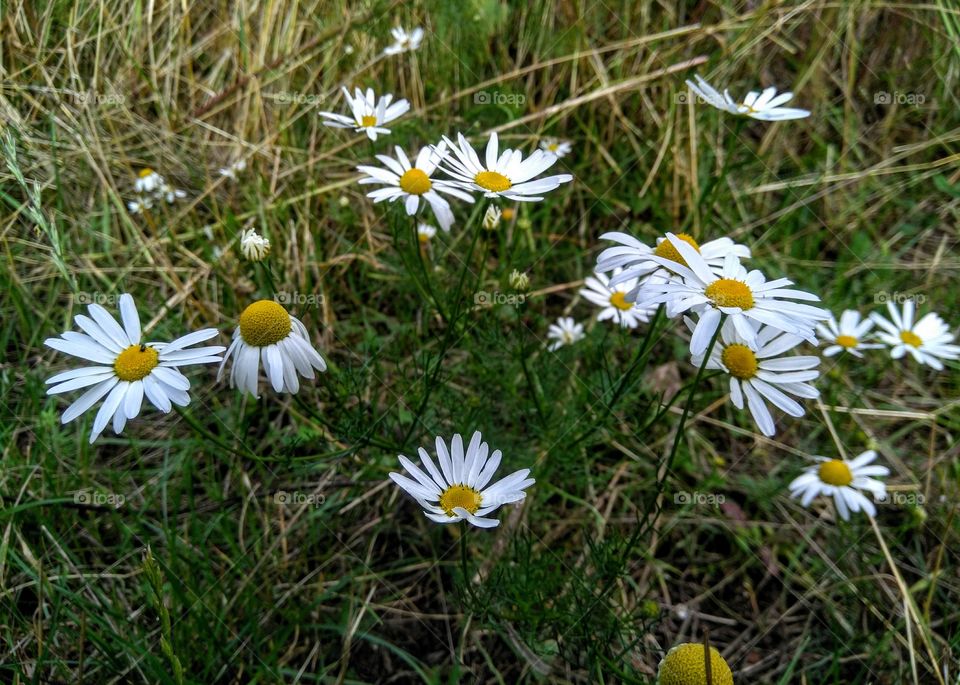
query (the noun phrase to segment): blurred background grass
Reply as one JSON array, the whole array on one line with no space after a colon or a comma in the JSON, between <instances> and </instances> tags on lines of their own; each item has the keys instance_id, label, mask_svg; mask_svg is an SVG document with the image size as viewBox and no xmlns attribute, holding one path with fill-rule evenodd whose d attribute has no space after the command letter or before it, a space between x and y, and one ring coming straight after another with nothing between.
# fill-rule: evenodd
<instances>
[{"instance_id":1,"label":"blurred background grass","mask_svg":"<svg viewBox=\"0 0 960 685\"><path fill-rule=\"evenodd\" d=\"M755 265L818 293L833 310L878 308L884 297L916 295L951 323L957 323L960 11L955 3L835 2L341 2L337 0L208 3L16 0L0 5L0 126L10 142L0 176L3 251L0 510L0 681L20 683L151 682L191 682L649 682L665 648L708 631L742 683L842 683L957 682L957 365L939 374L884 355L825 360L821 402L765 440L724 398L725 384L715 378L700 396L663 495L656 474L678 419L659 404L693 377L679 325L655 333L646 371L621 380L645 335L593 325L585 342L554 355L542 351L547 324L563 313L585 321L594 311L575 294L593 265L603 231L626 230L646 240L684 227L702 240L726 234L753 247ZM92 416L60 427L65 401L44 395L44 379L68 363L42 346L93 298L113 309L119 292L133 292L152 337L163 339L209 325L230 333L242 308L255 298L279 296L312 332L332 371L294 397L241 398L207 368L193 370L193 403L180 415L146 410L124 433L86 445ZM491 129L528 152L546 135L572 140L574 152L559 163L576 179L482 239L468 261L470 207L457 206L458 224L421 255L400 209L371 205L353 167L400 144L409 152L459 130L479 141ZM504 509L500 529L467 534L468 574L460 570L459 529L433 526L385 477L399 454L475 428L504 453L507 469L532 466L536 484L522 507ZM806 512L784 494L810 454L836 454L831 426L849 454L878 448L902 503L881 506L877 522L922 621L907 623L903 593L866 518L836 526L822 502ZM782 124L743 122L687 101L683 79L697 72L739 94L763 84L793 90L811 118ZM339 85L369 86L410 99L413 109L379 142L320 126L317 109L340 110ZM189 197L140 217L125 211L138 170L153 167ZM507 275L515 268L530 274L533 289L522 306L473 307L476 292L508 294ZM396 58L378 58L394 24L427 29L422 49ZM241 261L237 237L253 226L274 245L266 266ZM242 157L248 165L234 184L216 170ZM677 501L682 492L724 497L723 505ZM456 294L466 260L472 289Z\"/></svg>"}]
</instances>

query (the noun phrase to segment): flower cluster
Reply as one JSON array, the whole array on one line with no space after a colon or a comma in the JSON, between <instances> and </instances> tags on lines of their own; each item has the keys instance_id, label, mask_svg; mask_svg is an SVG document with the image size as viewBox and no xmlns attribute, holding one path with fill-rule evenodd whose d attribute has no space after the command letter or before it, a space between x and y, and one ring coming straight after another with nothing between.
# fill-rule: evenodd
<instances>
[{"instance_id":1,"label":"flower cluster","mask_svg":"<svg viewBox=\"0 0 960 685\"><path fill-rule=\"evenodd\" d=\"M134 188L137 198L127 203L129 211L133 214L138 214L153 207L155 202L164 201L170 205L178 199L186 198L186 192L171 185L158 173L150 168L143 168L134 183Z\"/></svg>"}]
</instances>

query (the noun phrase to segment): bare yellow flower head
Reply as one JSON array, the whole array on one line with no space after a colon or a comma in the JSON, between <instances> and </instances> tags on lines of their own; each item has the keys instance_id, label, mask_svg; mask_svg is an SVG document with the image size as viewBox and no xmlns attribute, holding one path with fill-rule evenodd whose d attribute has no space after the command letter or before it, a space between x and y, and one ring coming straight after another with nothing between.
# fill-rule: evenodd
<instances>
[{"instance_id":1,"label":"bare yellow flower head","mask_svg":"<svg viewBox=\"0 0 960 685\"><path fill-rule=\"evenodd\" d=\"M683 643L672 648L663 659L658 667L657 685L707 685L704 644L699 643ZM714 647L710 647L711 685L733 685L732 673L727 663Z\"/></svg>"}]
</instances>

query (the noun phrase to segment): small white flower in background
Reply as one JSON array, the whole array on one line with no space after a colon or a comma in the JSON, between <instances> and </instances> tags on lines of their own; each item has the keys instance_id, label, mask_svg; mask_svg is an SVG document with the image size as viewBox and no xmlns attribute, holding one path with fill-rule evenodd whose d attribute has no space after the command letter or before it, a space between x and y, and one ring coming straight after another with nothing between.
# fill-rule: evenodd
<instances>
[{"instance_id":1,"label":"small white flower in background","mask_svg":"<svg viewBox=\"0 0 960 685\"><path fill-rule=\"evenodd\" d=\"M638 308L635 303L626 301L626 294L636 287L636 279L624 281L615 286L610 286L610 279L604 274L597 272L593 276L585 278L585 287L578 292L585 298L602 309L597 317L598 321L613 320L622 327L634 329L641 323L645 323L650 320L650 316L655 310ZM612 276L618 275L620 270L615 269Z\"/></svg>"},{"instance_id":2,"label":"small white flower in background","mask_svg":"<svg viewBox=\"0 0 960 685\"><path fill-rule=\"evenodd\" d=\"M564 157L572 151L572 145L569 141L564 141L553 138L547 138L540 142L540 149L547 153L553 154L557 157Z\"/></svg>"},{"instance_id":3,"label":"small white flower in background","mask_svg":"<svg viewBox=\"0 0 960 685\"><path fill-rule=\"evenodd\" d=\"M407 112L411 106L405 98L393 103L393 94L388 94L381 96L378 101L372 88L368 88L364 94L358 87L352 97L346 87L342 87L344 98L353 116L346 116L331 112L319 112L319 116L328 120L322 123L329 127L352 129L356 132L365 132L371 141L376 141L378 134L389 134L391 130L383 126L395 120Z\"/></svg>"},{"instance_id":4,"label":"small white flower in background","mask_svg":"<svg viewBox=\"0 0 960 685\"><path fill-rule=\"evenodd\" d=\"M502 197L516 201L539 201L544 198L539 194L554 190L562 184L572 181L572 174L563 174L534 179L556 162L558 157L536 149L525 161L520 150L505 149L500 154L497 132L492 132L488 141L483 163L464 136L460 133L456 144L447 137L443 139L454 153L441 161L441 168L453 178L459 187L472 192L482 192L487 197Z\"/></svg>"},{"instance_id":5,"label":"small white flower in background","mask_svg":"<svg viewBox=\"0 0 960 685\"><path fill-rule=\"evenodd\" d=\"M422 244L426 244L436 235L437 229L429 224L420 223L417 228L417 233L418 241Z\"/></svg>"},{"instance_id":6,"label":"small white flower in background","mask_svg":"<svg viewBox=\"0 0 960 685\"><path fill-rule=\"evenodd\" d=\"M374 202L403 200L406 212L410 217L418 211L421 198L429 204L441 228L448 232L454 221L454 216L448 201L438 193L444 193L470 203L474 203L474 198L449 181L431 179L439 161L445 153L445 144L438 146L426 146L420 150L413 165L400 146L395 147L396 159L383 155L375 156L386 168L360 165L357 170L368 175L357 181L362 184L388 184L383 188L379 188L367 194Z\"/></svg>"},{"instance_id":7,"label":"small white flower in background","mask_svg":"<svg viewBox=\"0 0 960 685\"><path fill-rule=\"evenodd\" d=\"M163 197L169 205L178 199L182 199L186 197L186 192L164 183L157 192L157 197Z\"/></svg>"},{"instance_id":8,"label":"small white flower in background","mask_svg":"<svg viewBox=\"0 0 960 685\"><path fill-rule=\"evenodd\" d=\"M152 193L159 189L165 182L162 176L150 168L144 168L139 172L138 177L134 184L134 190L138 193L144 194L147 193Z\"/></svg>"},{"instance_id":9,"label":"small white flower in background","mask_svg":"<svg viewBox=\"0 0 960 685\"><path fill-rule=\"evenodd\" d=\"M252 228L249 228L244 231L241 237L241 252L246 259L250 261L260 261L269 255L271 245L269 239L261 236Z\"/></svg>"},{"instance_id":10,"label":"small white flower in background","mask_svg":"<svg viewBox=\"0 0 960 685\"><path fill-rule=\"evenodd\" d=\"M221 176L228 178L236 181L238 173L246 169L246 160L241 159L223 168L220 168L218 172Z\"/></svg>"},{"instance_id":11,"label":"small white flower in background","mask_svg":"<svg viewBox=\"0 0 960 685\"><path fill-rule=\"evenodd\" d=\"M486 210L482 221L483 227L488 230L494 230L501 224L502 212L498 206L490 205Z\"/></svg>"},{"instance_id":12,"label":"small white flower in background","mask_svg":"<svg viewBox=\"0 0 960 685\"><path fill-rule=\"evenodd\" d=\"M823 351L824 356L831 357L841 352L846 351L859 358L863 357L861 350L882 348L880 344L864 343L874 325L873 321L869 318L862 319L860 313L855 310L846 310L840 315L839 324L832 313L825 324L818 324L816 329L818 333L826 342L830 343Z\"/></svg>"},{"instance_id":13,"label":"small white flower in background","mask_svg":"<svg viewBox=\"0 0 960 685\"><path fill-rule=\"evenodd\" d=\"M311 380L315 378L314 369L324 372L327 366L320 354L314 349L305 326L297 319L292 316L279 304L271 300L260 300L249 305L242 313L231 343L219 368L217 378L221 378L227 361L234 356L230 374L230 385L258 397L259 372L261 360L267 377L274 390L281 393L297 393L300 387L298 375Z\"/></svg>"},{"instance_id":14,"label":"small white flower in background","mask_svg":"<svg viewBox=\"0 0 960 685\"><path fill-rule=\"evenodd\" d=\"M654 254L649 257L677 275L667 280L649 279L639 288L635 302L644 308L666 302L668 316L672 317L689 310L699 311L700 317L691 338L691 352L695 357L704 353L724 314L732 322L749 347L757 349L756 326L763 324L801 337L816 345L814 330L816 322L828 319L829 311L789 300L820 301L816 295L787 287L793 282L783 277L769 282L759 270L747 272L734 254L728 254L720 274L715 273L696 249L669 232L667 237L683 262Z\"/></svg>"},{"instance_id":15,"label":"small white flower in background","mask_svg":"<svg viewBox=\"0 0 960 685\"><path fill-rule=\"evenodd\" d=\"M148 197L145 197L140 200L134 201L130 201L126 204L131 214L141 214L146 209L150 209L153 207L153 203L152 199Z\"/></svg>"},{"instance_id":16,"label":"small white flower in background","mask_svg":"<svg viewBox=\"0 0 960 685\"><path fill-rule=\"evenodd\" d=\"M514 289L520 292L526 292L530 286L530 279L529 275L516 269L513 269L508 280L510 286Z\"/></svg>"},{"instance_id":17,"label":"small white flower in background","mask_svg":"<svg viewBox=\"0 0 960 685\"><path fill-rule=\"evenodd\" d=\"M861 491L871 492L875 500L883 500L886 496L886 485L873 476L887 476L890 472L887 467L878 465L868 465L876 459L876 451L870 450L862 453L852 460L830 459L819 456L815 458L819 463L806 468L804 473L790 483L789 488L791 497L801 497L801 505L806 507L819 495L832 496L841 518L847 522L850 512L862 511L871 516L876 516L876 507Z\"/></svg>"},{"instance_id":18,"label":"small white flower in background","mask_svg":"<svg viewBox=\"0 0 960 685\"><path fill-rule=\"evenodd\" d=\"M421 27L417 27L408 33L407 31L400 27L393 27L391 32L394 42L384 50L384 55L392 55L399 54L404 52L417 50L420 46L424 36L424 31Z\"/></svg>"},{"instance_id":19,"label":"small white flower in background","mask_svg":"<svg viewBox=\"0 0 960 685\"><path fill-rule=\"evenodd\" d=\"M687 79L686 83L695 94L716 108L737 115L744 115L755 119L767 121L775 121L796 119L808 117L810 112L803 109L780 107L793 98L792 92L785 92L778 95L776 87L769 87L760 92L752 91L741 101L734 100L725 88L723 95L697 74L695 83Z\"/></svg>"},{"instance_id":20,"label":"small white flower in background","mask_svg":"<svg viewBox=\"0 0 960 685\"><path fill-rule=\"evenodd\" d=\"M619 232L608 232L600 236L601 239L613 241L620 244L606 249L598 256L596 268L597 272L608 272L622 267L622 271L611 279L612 286L624 281L637 281L628 296L631 300L636 298L636 290L651 273L668 274L661 264L650 259L654 255L685 264L671 242L664 237L658 237L656 247L652 248L627 233ZM728 253L742 259L751 257L750 247L736 243L727 236L699 245L693 237L687 234L682 233L675 236L687 243L697 251L712 270L720 273Z\"/></svg>"},{"instance_id":21,"label":"small white flower in background","mask_svg":"<svg viewBox=\"0 0 960 685\"><path fill-rule=\"evenodd\" d=\"M127 203L129 211L134 214L141 214L143 210L152 208L154 199L158 201L162 199L171 204L176 200L186 197L186 192L172 186L157 172L149 168L145 168L140 171L134 185L134 189L139 197L135 200Z\"/></svg>"},{"instance_id":22,"label":"small white flower in background","mask_svg":"<svg viewBox=\"0 0 960 685\"><path fill-rule=\"evenodd\" d=\"M519 470L488 486L501 462L502 454L499 449L490 454L488 444L482 441L481 433L477 431L473 435L465 452L461 434L455 434L448 449L443 437L437 437L435 443L439 470L425 450L419 447L420 460L426 472L401 454L398 458L403 468L412 478L392 471L389 476L399 487L416 499L428 518L438 523L453 523L465 520L477 527L490 528L498 526L500 520L484 517L503 505L522 501L527 494L523 491L536 482L528 477L530 469Z\"/></svg>"},{"instance_id":23,"label":"small white flower in background","mask_svg":"<svg viewBox=\"0 0 960 685\"><path fill-rule=\"evenodd\" d=\"M61 422L65 424L80 416L102 398L106 397L95 418L89 441L93 444L111 419L114 432L120 435L128 420L136 418L140 412L144 395L160 411L168 413L174 404L186 407L189 403L189 381L176 367L194 364L220 362L224 346L189 347L214 337L219 333L215 328L205 329L185 335L169 343L142 343L140 319L132 296L125 293L118 300L123 327L99 304L87 305L89 316L79 314L74 317L76 323L85 333L67 331L58 338L47 338L45 345L64 353L93 362L98 365L79 368L57 374L47 380L49 395L88 388L62 415Z\"/></svg>"},{"instance_id":24,"label":"small white flower in background","mask_svg":"<svg viewBox=\"0 0 960 685\"><path fill-rule=\"evenodd\" d=\"M547 339L555 341L548 345L549 351L554 351L564 346L572 345L586 337L583 324L575 322L573 318L569 317L559 317L556 323L550 325L547 334Z\"/></svg>"},{"instance_id":25,"label":"small white flower in background","mask_svg":"<svg viewBox=\"0 0 960 685\"><path fill-rule=\"evenodd\" d=\"M927 365L937 370L944 369L941 360L954 360L960 357L960 346L952 343L955 337L940 316L931 311L914 323L915 309L914 300L908 299L903 305L902 314L892 302L886 302L891 321L876 313L871 313L870 318L883 330L877 332L878 339L891 347L891 358L898 359L908 353L921 364Z\"/></svg>"},{"instance_id":26,"label":"small white flower in background","mask_svg":"<svg viewBox=\"0 0 960 685\"><path fill-rule=\"evenodd\" d=\"M788 395L811 399L817 398L820 392L808 383L818 377L820 358L815 356L781 356L802 342L800 337L785 333L771 326L760 327L753 336L755 343L753 350L731 319L727 318L723 325L720 336L711 353L706 369L722 369L731 376L729 385L731 401L737 409L744 409L744 400L758 427L768 437L775 434L775 424L765 401L769 401L790 416L799 417L804 415L804 408ZM703 354L692 356L692 363L699 368L703 362ZM690 331L695 331L698 325L686 316L684 320Z\"/></svg>"}]
</instances>

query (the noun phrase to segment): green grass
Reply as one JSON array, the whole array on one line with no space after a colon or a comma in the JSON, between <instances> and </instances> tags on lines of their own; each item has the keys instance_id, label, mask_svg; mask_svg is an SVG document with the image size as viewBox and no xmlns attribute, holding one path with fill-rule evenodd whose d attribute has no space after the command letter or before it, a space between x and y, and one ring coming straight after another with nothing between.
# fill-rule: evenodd
<instances>
[{"instance_id":1,"label":"green grass","mask_svg":"<svg viewBox=\"0 0 960 685\"><path fill-rule=\"evenodd\" d=\"M752 266L820 295L830 309L876 310L884 292L919 295L951 324L958 323L960 12L953 3L524 2L469 1L196 3L94 1L32 3L0 2L0 130L8 142L0 170L2 365L0 369L0 682L25 683L529 683L647 683L672 644L709 638L732 666L737 683L956 683L958 674L957 492L960 377L956 361L939 373L876 350L865 359L827 358L805 418L780 420L771 440L725 398L726 381L711 372L697 388L669 470L665 468L694 376L682 323L664 320L630 333L593 321L583 342L553 354L544 349L547 326L562 314L588 323L595 309L576 294L602 248L601 233L622 229L650 242L667 230L688 230L701 239L728 235L753 248ZM68 329L91 295L113 310L119 292L133 293L151 339L165 340L211 325L227 340L247 303L286 292L331 368L291 398L264 390L259 402L215 381L215 367L193 368L190 407L166 416L149 407L117 437L109 429L90 447L91 413L63 427L59 418L69 399L45 396L44 380L72 363L42 343ZM495 127L506 144L529 151L547 134L573 140L575 150L559 164L576 178L489 234L478 227L485 205L454 205L458 223L422 254L400 206L372 205L353 168L398 145L410 152L460 130L478 143ZM537 481L522 506L503 508L494 531L432 525L386 475L435 437L477 431L503 452L506 470L530 467ZM923 504L880 505L876 530L864 515L843 524L822 500L805 510L785 490L811 455L838 455L837 441L849 456L874 447L891 470L888 487ZM740 92L769 83L794 91L811 118L775 124L739 120L677 99L693 72ZM379 141L321 126L316 109L340 109L340 84L369 86L410 99L414 109ZM188 199L139 217L125 211L136 173L147 165L188 191ZM417 53L377 60L394 22L428 29ZM509 273L528 272L532 288L521 305L474 306L477 292L512 295ZM261 266L239 257L239 232L250 225L270 238L273 253ZM218 177L217 169L243 156L249 163L236 184ZM676 504L681 491L726 498L724 504ZM283 504L278 491L317 498Z\"/></svg>"}]
</instances>

